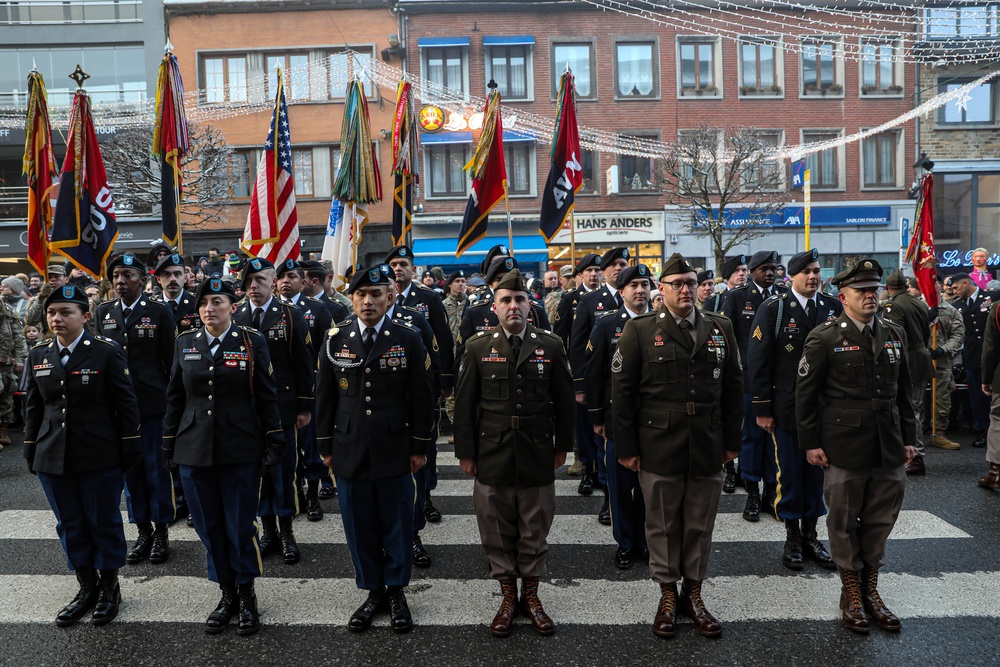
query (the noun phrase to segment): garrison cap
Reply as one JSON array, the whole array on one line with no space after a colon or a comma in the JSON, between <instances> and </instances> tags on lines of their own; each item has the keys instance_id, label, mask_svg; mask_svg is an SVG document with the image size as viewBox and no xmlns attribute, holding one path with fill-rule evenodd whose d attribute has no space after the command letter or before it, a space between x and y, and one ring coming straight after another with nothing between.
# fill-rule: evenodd
<instances>
[{"instance_id":1,"label":"garrison cap","mask_svg":"<svg viewBox=\"0 0 1000 667\"><path fill-rule=\"evenodd\" d=\"M122 267L138 270L141 274L146 274L146 269L143 263L131 252L126 252L114 257L108 265L108 273L112 274L115 268Z\"/></svg>"},{"instance_id":2,"label":"garrison cap","mask_svg":"<svg viewBox=\"0 0 1000 667\"><path fill-rule=\"evenodd\" d=\"M44 305L45 310L51 303L73 303L81 306L84 312L89 312L89 301L84 290L73 284L68 284L53 290L45 300Z\"/></svg>"},{"instance_id":3,"label":"garrison cap","mask_svg":"<svg viewBox=\"0 0 1000 667\"><path fill-rule=\"evenodd\" d=\"M388 264L395 259L402 258L414 263L412 249L405 245L401 245L393 248L388 252L383 261Z\"/></svg>"},{"instance_id":4,"label":"garrison cap","mask_svg":"<svg viewBox=\"0 0 1000 667\"><path fill-rule=\"evenodd\" d=\"M795 275L804 270L807 265L811 263L819 260L819 253L814 247L813 249L793 255L788 261L787 270L787 274L791 276Z\"/></svg>"},{"instance_id":5,"label":"garrison cap","mask_svg":"<svg viewBox=\"0 0 1000 667\"><path fill-rule=\"evenodd\" d=\"M352 293L361 287L376 286L381 286L390 287L390 282L388 274L383 265L374 266L367 269L359 268L352 273L348 289L348 293Z\"/></svg>"},{"instance_id":6,"label":"garrison cap","mask_svg":"<svg viewBox=\"0 0 1000 667\"><path fill-rule=\"evenodd\" d=\"M245 291L247 283L250 277L255 274L266 270L275 268L271 262L265 258L256 257L249 260L244 266L239 278L240 284L240 288Z\"/></svg>"},{"instance_id":7,"label":"garrison cap","mask_svg":"<svg viewBox=\"0 0 1000 667\"><path fill-rule=\"evenodd\" d=\"M492 262L486 275L486 284L490 283L503 273L518 269L518 262L512 257L497 256Z\"/></svg>"},{"instance_id":8,"label":"garrison cap","mask_svg":"<svg viewBox=\"0 0 1000 667\"><path fill-rule=\"evenodd\" d=\"M907 287L907 282L902 270L903 269L898 268L890 274L886 280L885 286L889 289L903 289Z\"/></svg>"},{"instance_id":9,"label":"garrison cap","mask_svg":"<svg viewBox=\"0 0 1000 667\"><path fill-rule=\"evenodd\" d=\"M508 247L502 244L498 244L490 248L480 266L480 273L484 275L488 272L489 268L492 264L493 260L498 257L510 257L511 255Z\"/></svg>"},{"instance_id":10,"label":"garrison cap","mask_svg":"<svg viewBox=\"0 0 1000 667\"><path fill-rule=\"evenodd\" d=\"M574 276L582 273L589 268L596 266L597 268L601 268L602 262L601 256L593 253L587 253L578 261L573 274Z\"/></svg>"},{"instance_id":11,"label":"garrison cap","mask_svg":"<svg viewBox=\"0 0 1000 667\"><path fill-rule=\"evenodd\" d=\"M157 276L164 270L171 267L184 267L185 265L184 259L179 254L173 253L162 257L156 265L154 273Z\"/></svg>"},{"instance_id":12,"label":"garrison cap","mask_svg":"<svg viewBox=\"0 0 1000 667\"><path fill-rule=\"evenodd\" d=\"M495 288L497 290L503 289L528 292L528 289L524 278L520 271L515 267L506 273ZM504 258L498 258L498 260L494 260L495 265L499 260ZM514 261L512 258L506 258L507 260Z\"/></svg>"},{"instance_id":13,"label":"garrison cap","mask_svg":"<svg viewBox=\"0 0 1000 667\"><path fill-rule=\"evenodd\" d=\"M883 274L882 268L875 259L862 258L854 266L836 275L830 282L839 289L846 287L860 288L882 287L881 279Z\"/></svg>"},{"instance_id":14,"label":"garrison cap","mask_svg":"<svg viewBox=\"0 0 1000 667\"><path fill-rule=\"evenodd\" d=\"M726 280L734 273L739 266L748 264L748 257L743 254L725 260L722 269L722 278Z\"/></svg>"},{"instance_id":15,"label":"garrison cap","mask_svg":"<svg viewBox=\"0 0 1000 667\"><path fill-rule=\"evenodd\" d=\"M446 285L450 286L456 279L463 278L468 278L463 270L459 269L449 275L447 280Z\"/></svg>"},{"instance_id":16,"label":"garrison cap","mask_svg":"<svg viewBox=\"0 0 1000 667\"><path fill-rule=\"evenodd\" d=\"M613 248L604 254L601 260L601 265L602 269L610 266L615 260L622 259L628 262L630 256L628 248L622 247L617 248Z\"/></svg>"},{"instance_id":17,"label":"garrison cap","mask_svg":"<svg viewBox=\"0 0 1000 667\"><path fill-rule=\"evenodd\" d=\"M231 302L235 303L237 299L231 282L224 281L219 273L213 273L210 278L203 280L196 293L195 300L196 305L200 303L203 298L218 295L226 296Z\"/></svg>"},{"instance_id":18,"label":"garrison cap","mask_svg":"<svg viewBox=\"0 0 1000 667\"><path fill-rule=\"evenodd\" d=\"M683 256L679 253L673 253L664 264L659 277L660 280L669 275L689 273L696 273L695 268L691 266Z\"/></svg>"},{"instance_id":19,"label":"garrison cap","mask_svg":"<svg viewBox=\"0 0 1000 667\"><path fill-rule=\"evenodd\" d=\"M697 273L697 282L700 284L707 281L714 281L715 276L713 270L705 270Z\"/></svg>"},{"instance_id":20,"label":"garrison cap","mask_svg":"<svg viewBox=\"0 0 1000 667\"><path fill-rule=\"evenodd\" d=\"M619 275L616 284L617 289L622 289L632 281L638 279L644 279L652 283L652 276L647 266L643 264L637 264L637 265L624 268Z\"/></svg>"},{"instance_id":21,"label":"garrison cap","mask_svg":"<svg viewBox=\"0 0 1000 667\"><path fill-rule=\"evenodd\" d=\"M752 270L767 262L772 262L777 264L779 257L777 252L772 250L773 251L758 251L752 255L747 265L749 270Z\"/></svg>"},{"instance_id":22,"label":"garrison cap","mask_svg":"<svg viewBox=\"0 0 1000 667\"><path fill-rule=\"evenodd\" d=\"M286 260L277 265L276 266L276 277L280 277L290 271L295 271L302 272L302 266L298 261L291 259L286 259Z\"/></svg>"}]
</instances>

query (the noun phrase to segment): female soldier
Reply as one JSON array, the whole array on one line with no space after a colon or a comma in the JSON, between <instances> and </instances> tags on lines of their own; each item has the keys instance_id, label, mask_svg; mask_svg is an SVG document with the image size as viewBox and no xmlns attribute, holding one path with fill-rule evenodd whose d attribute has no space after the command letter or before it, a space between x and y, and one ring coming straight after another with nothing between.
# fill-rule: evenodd
<instances>
[{"instance_id":1,"label":"female soldier","mask_svg":"<svg viewBox=\"0 0 1000 667\"><path fill-rule=\"evenodd\" d=\"M262 464L267 471L278 463L285 442L278 412L277 398L267 343L255 330L232 324L236 300L232 287L215 275L201 284L195 298L203 327L183 333L177 338L173 369L168 387L163 442L164 463L170 468L177 464L196 532L207 549L209 580L219 583L223 597L206 622L206 633L221 633L239 610L238 634L253 634L260 628L253 580L262 573L255 524Z\"/></svg>"},{"instance_id":2,"label":"female soldier","mask_svg":"<svg viewBox=\"0 0 1000 667\"><path fill-rule=\"evenodd\" d=\"M68 284L53 290L43 303L46 322L55 338L35 346L28 354L24 452L30 472L36 473L57 519L57 531L71 569L75 571L81 589L73 600L56 615L58 626L73 625L93 607L92 624L101 626L116 618L121 598L117 572L126 562L126 545L120 506L124 482L123 471L140 461L138 406L122 349L110 339L96 337L84 329L90 316L88 298L81 288Z\"/></svg>"}]
</instances>

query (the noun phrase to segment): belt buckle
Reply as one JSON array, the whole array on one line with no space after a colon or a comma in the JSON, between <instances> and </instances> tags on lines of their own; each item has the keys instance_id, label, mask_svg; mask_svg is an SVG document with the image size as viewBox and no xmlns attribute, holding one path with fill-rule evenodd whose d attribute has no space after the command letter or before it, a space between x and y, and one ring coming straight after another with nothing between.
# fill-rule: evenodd
<instances>
[{"instance_id":1,"label":"belt buckle","mask_svg":"<svg viewBox=\"0 0 1000 667\"><path fill-rule=\"evenodd\" d=\"M696 414L695 406L695 402L687 402L686 405L687 414L692 416Z\"/></svg>"},{"instance_id":2,"label":"belt buckle","mask_svg":"<svg viewBox=\"0 0 1000 667\"><path fill-rule=\"evenodd\" d=\"M511 428L515 430L519 429L519 416L516 416L516 415L511 417Z\"/></svg>"}]
</instances>

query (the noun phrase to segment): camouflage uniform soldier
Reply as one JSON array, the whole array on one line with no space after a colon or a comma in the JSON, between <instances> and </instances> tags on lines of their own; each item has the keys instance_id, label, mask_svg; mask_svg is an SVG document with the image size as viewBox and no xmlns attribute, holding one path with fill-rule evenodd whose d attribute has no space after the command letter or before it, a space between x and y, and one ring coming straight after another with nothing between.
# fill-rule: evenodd
<instances>
[{"instance_id":1,"label":"camouflage uniform soldier","mask_svg":"<svg viewBox=\"0 0 1000 667\"><path fill-rule=\"evenodd\" d=\"M463 315L469 303L466 286L468 277L463 270L458 270L449 275L446 285L449 289L449 295L443 299L443 303L447 317L449 327L452 334L453 340L459 340L459 334ZM455 398L453 393L445 399L445 407L448 420L453 422ZM453 444L455 436L451 436L448 441Z\"/></svg>"},{"instance_id":2,"label":"camouflage uniform soldier","mask_svg":"<svg viewBox=\"0 0 1000 667\"><path fill-rule=\"evenodd\" d=\"M0 315L0 448L11 443L6 429L14 420L14 394L17 389L21 372L28 351L20 319L15 311L7 303L2 303Z\"/></svg>"}]
</instances>

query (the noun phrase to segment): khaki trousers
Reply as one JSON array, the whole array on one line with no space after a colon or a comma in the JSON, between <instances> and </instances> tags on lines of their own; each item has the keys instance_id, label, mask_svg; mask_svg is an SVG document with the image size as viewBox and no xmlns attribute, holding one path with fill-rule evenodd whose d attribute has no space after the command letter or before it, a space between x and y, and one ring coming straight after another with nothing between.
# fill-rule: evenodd
<instances>
[{"instance_id":1,"label":"khaki trousers","mask_svg":"<svg viewBox=\"0 0 1000 667\"><path fill-rule=\"evenodd\" d=\"M649 569L652 580L657 583L673 583L682 578L702 582L707 576L712 537L721 494L724 476L721 469L716 475L703 478L691 478L685 475L662 475L640 470L639 480L646 506L646 536L649 553Z\"/></svg>"},{"instance_id":2,"label":"khaki trousers","mask_svg":"<svg viewBox=\"0 0 1000 667\"><path fill-rule=\"evenodd\" d=\"M555 513L555 490L553 484L543 486L523 488L485 485L476 480L473 493L473 499L482 545L491 566L491 574L495 578L522 577L541 577L545 572L545 562L548 550L547 538Z\"/></svg>"},{"instance_id":3,"label":"khaki trousers","mask_svg":"<svg viewBox=\"0 0 1000 667\"><path fill-rule=\"evenodd\" d=\"M936 394L937 415L936 424L936 433L944 433L949 427L952 404L952 395L956 387L951 363L941 363L940 358L936 372L937 379Z\"/></svg>"},{"instance_id":4,"label":"khaki trousers","mask_svg":"<svg viewBox=\"0 0 1000 667\"><path fill-rule=\"evenodd\" d=\"M923 407L925 392L927 386L927 382L920 382L912 385L911 390L911 403L913 407L917 424L916 433L916 441L914 445L918 455L923 456L925 452L925 445L926 437L923 432Z\"/></svg>"},{"instance_id":5,"label":"khaki trousers","mask_svg":"<svg viewBox=\"0 0 1000 667\"><path fill-rule=\"evenodd\" d=\"M831 556L839 568L860 571L866 566L880 567L883 563L886 541L894 526L903 501L906 478L905 467L848 469L830 465L824 473L824 495L828 508L827 523Z\"/></svg>"},{"instance_id":6,"label":"khaki trousers","mask_svg":"<svg viewBox=\"0 0 1000 667\"><path fill-rule=\"evenodd\" d=\"M1000 464L1000 387L994 389L991 399L990 416L990 424L987 433L987 444L986 459L989 463ZM969 391L974 390L970 386Z\"/></svg>"}]
</instances>

